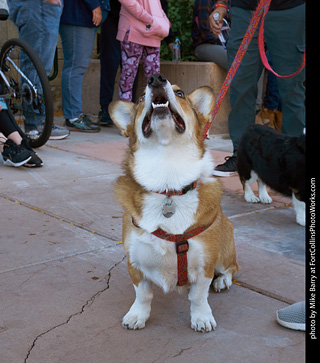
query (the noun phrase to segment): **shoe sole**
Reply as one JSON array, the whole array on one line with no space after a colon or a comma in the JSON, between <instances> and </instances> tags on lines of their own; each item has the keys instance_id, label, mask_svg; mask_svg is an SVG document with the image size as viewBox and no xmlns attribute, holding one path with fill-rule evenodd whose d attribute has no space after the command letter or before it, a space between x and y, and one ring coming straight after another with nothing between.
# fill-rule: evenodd
<instances>
[{"instance_id":1,"label":"shoe sole","mask_svg":"<svg viewBox=\"0 0 320 363\"><path fill-rule=\"evenodd\" d=\"M76 128L70 127L66 127L69 129L67 130L79 132L90 133L95 133L100 131L100 128L95 130L90 129L86 130L81 130Z\"/></svg>"},{"instance_id":2,"label":"shoe sole","mask_svg":"<svg viewBox=\"0 0 320 363\"><path fill-rule=\"evenodd\" d=\"M23 161L18 163L15 163L13 162L9 159L4 160L3 163L6 166L15 167L19 167L27 163L32 157L31 155L30 157Z\"/></svg>"},{"instance_id":3,"label":"shoe sole","mask_svg":"<svg viewBox=\"0 0 320 363\"><path fill-rule=\"evenodd\" d=\"M69 132L68 134L57 136L51 136L50 135L49 140L59 140L67 138L70 134Z\"/></svg>"},{"instance_id":4,"label":"shoe sole","mask_svg":"<svg viewBox=\"0 0 320 363\"><path fill-rule=\"evenodd\" d=\"M280 319L278 315L278 312L276 312L276 319L279 324L287 328L294 330L304 331L306 330L305 323L297 323L287 322L283 320Z\"/></svg>"},{"instance_id":5,"label":"shoe sole","mask_svg":"<svg viewBox=\"0 0 320 363\"><path fill-rule=\"evenodd\" d=\"M228 177L233 176L239 174L235 171L230 172L226 172L214 170L212 174L213 176Z\"/></svg>"}]
</instances>

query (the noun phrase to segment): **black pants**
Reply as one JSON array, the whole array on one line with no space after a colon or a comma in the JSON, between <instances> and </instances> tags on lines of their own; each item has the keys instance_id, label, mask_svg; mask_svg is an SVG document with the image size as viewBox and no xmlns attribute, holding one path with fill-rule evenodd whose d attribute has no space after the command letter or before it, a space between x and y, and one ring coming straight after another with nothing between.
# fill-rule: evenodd
<instances>
[{"instance_id":1,"label":"black pants","mask_svg":"<svg viewBox=\"0 0 320 363\"><path fill-rule=\"evenodd\" d=\"M0 113L0 132L3 133L6 138L12 133L16 131L18 131L16 127L12 122L7 110L1 110Z\"/></svg>"},{"instance_id":2,"label":"black pants","mask_svg":"<svg viewBox=\"0 0 320 363\"><path fill-rule=\"evenodd\" d=\"M118 26L118 21L113 18L108 16L106 20L102 23L101 27L100 44L100 63L101 67L100 86L100 104L101 108L106 112L108 111L108 107L111 102L113 97L115 80L118 68L121 62L121 55L120 42L116 38Z\"/></svg>"}]
</instances>

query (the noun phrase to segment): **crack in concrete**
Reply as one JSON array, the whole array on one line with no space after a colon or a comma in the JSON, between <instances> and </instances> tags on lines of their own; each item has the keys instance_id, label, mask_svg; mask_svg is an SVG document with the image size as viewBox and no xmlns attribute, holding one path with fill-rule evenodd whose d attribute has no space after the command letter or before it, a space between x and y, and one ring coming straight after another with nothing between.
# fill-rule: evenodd
<instances>
[{"instance_id":1,"label":"crack in concrete","mask_svg":"<svg viewBox=\"0 0 320 363\"><path fill-rule=\"evenodd\" d=\"M80 311L77 312L69 316L66 321L63 322L57 325L38 335L33 341L28 351L25 360L24 358L24 363L26 363L29 358L31 353L39 339L47 334L60 327L68 324L73 318L82 314L86 308L91 306L94 302L96 298L100 296L103 292L107 291L110 287L111 272L115 268L125 260L126 256L124 256L121 260L117 262L109 269L108 273L105 278L106 280L106 287L101 290L97 292L88 300L86 302L81 308Z\"/></svg>"}]
</instances>

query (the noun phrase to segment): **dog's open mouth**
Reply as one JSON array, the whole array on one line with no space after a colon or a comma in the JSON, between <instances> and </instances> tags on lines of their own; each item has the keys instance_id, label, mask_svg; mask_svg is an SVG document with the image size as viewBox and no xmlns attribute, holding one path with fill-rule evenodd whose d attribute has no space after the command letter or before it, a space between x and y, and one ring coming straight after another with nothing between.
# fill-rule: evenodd
<instances>
[{"instance_id":1,"label":"dog's open mouth","mask_svg":"<svg viewBox=\"0 0 320 363\"><path fill-rule=\"evenodd\" d=\"M176 129L179 133L183 133L185 130L185 123L181 116L176 112L172 108L168 99L163 95L157 95L153 100L150 112L147 113L143 121L142 125L142 129L144 137L149 137L152 133L152 129L151 125L152 121L152 117L156 115L160 118L170 118L174 121Z\"/></svg>"}]
</instances>

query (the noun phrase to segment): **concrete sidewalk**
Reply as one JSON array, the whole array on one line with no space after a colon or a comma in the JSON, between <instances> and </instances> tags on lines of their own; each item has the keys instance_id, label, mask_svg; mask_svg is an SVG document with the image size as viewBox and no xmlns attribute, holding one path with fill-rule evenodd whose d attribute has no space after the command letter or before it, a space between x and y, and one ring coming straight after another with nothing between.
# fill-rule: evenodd
<instances>
[{"instance_id":1,"label":"concrete sidewalk","mask_svg":"<svg viewBox=\"0 0 320 363\"><path fill-rule=\"evenodd\" d=\"M217 325L215 332L203 334L192 331L190 327L189 303L186 295L170 294L164 295L159 289L155 289L151 315L144 330L130 331L122 328L121 320L133 302L135 295L128 273L121 238L121 207L114 201L112 193L113 183L121 172L120 163L128 141L119 135L117 128L104 128L97 134L72 133L67 140L51 141L37 151L46 164L40 169L10 168L0 165L0 202L2 214L0 223L0 363L144 363L159 362L270 363L281 362L300 363L305 361L305 333L289 330L280 326L275 320L275 310L305 299L305 229L295 223L295 214L290 200L276 195L271 205L249 204L244 202L238 176L222 179L225 191L222 206L225 213L233 223L238 260L240 269L230 290L217 293L210 291L209 300ZM231 141L213 137L208 143L216 163L220 163L231 151Z\"/></svg>"}]
</instances>

